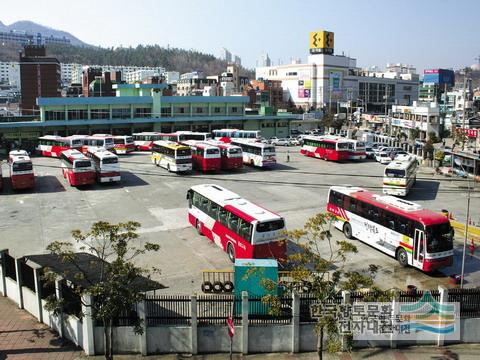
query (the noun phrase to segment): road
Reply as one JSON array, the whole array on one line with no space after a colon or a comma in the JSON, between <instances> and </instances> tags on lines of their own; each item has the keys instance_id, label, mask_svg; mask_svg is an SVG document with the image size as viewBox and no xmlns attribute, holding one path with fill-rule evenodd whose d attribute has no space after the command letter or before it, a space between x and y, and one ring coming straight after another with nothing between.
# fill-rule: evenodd
<instances>
[{"instance_id":1,"label":"road","mask_svg":"<svg viewBox=\"0 0 480 360\"><path fill-rule=\"evenodd\" d=\"M299 148L289 148L290 162L286 162L288 148L277 148L279 164L276 169L266 170L247 168L229 173L204 174L195 172L186 176L175 175L152 165L147 154L137 153L121 157L122 184L106 184L80 189L70 187L62 177L59 160L48 158L33 158L37 181L35 191L13 193L8 182L8 168L3 164L5 190L0 196L0 248L8 248L14 256L41 253L51 241L71 239L70 231L74 229L88 230L93 222L101 220L112 222L138 221L142 224L140 241L156 242L162 247L158 253L147 255L138 260L141 265L158 267L163 271L156 279L169 287L166 292L187 294L200 289L201 270L230 268L231 264L223 251L196 233L186 220L187 211L185 193L190 186L203 183L216 183L284 216L289 229L301 227L309 217L325 209L328 187L334 184L349 184L381 192L383 166L373 161L353 163L337 163L303 157L298 152ZM431 276L411 268L403 269L391 258L366 245L356 241L359 252L347 261L351 268L364 269L368 263L376 264L381 268L376 280L382 286L404 288L408 285L415 285L420 288L436 288L439 284L448 285L448 275L460 272L461 244L456 242L454 266ZM430 170L419 174L417 184L407 198L433 210L449 209L459 220L464 219L466 211L466 191L462 181L435 177ZM467 256L466 285L480 285L480 260L477 253ZM479 194L473 193L471 207L471 217L476 223L480 217ZM344 238L340 232L334 231L335 239Z\"/></svg>"}]
</instances>

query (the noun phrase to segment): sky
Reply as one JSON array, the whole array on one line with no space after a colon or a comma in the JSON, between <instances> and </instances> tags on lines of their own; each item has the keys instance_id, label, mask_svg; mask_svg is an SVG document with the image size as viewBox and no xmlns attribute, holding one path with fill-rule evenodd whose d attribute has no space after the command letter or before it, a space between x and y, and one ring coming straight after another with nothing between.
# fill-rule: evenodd
<instances>
[{"instance_id":1,"label":"sky","mask_svg":"<svg viewBox=\"0 0 480 360\"><path fill-rule=\"evenodd\" d=\"M335 32L335 53L348 55L357 59L357 65L363 67L376 65L382 68L388 63L404 63L414 65L420 73L426 68L461 68L477 62L476 58L480 55L480 38L477 24L480 7L480 0L366 0L362 1L354 0L241 0L82 0L78 1L52 0L17 0L8 4L0 14L0 21L7 25L19 20L28 20L69 32L85 42L106 47L133 46L140 44L153 44L197 50L219 56L222 46L241 57L243 66L254 68L258 59L263 52L267 52L275 64L279 62L286 64L297 58L307 61L309 31L327 30Z\"/></svg>"}]
</instances>

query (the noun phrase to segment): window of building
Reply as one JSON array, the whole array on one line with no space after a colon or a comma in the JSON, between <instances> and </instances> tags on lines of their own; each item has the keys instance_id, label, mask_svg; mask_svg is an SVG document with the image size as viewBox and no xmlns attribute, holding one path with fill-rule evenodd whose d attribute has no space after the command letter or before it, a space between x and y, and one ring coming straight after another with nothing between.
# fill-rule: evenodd
<instances>
[{"instance_id":1,"label":"window of building","mask_svg":"<svg viewBox=\"0 0 480 360\"><path fill-rule=\"evenodd\" d=\"M125 119L130 118L130 109L128 108L122 108L118 109L112 109L112 118L115 119Z\"/></svg>"},{"instance_id":2,"label":"window of building","mask_svg":"<svg viewBox=\"0 0 480 360\"><path fill-rule=\"evenodd\" d=\"M167 116L171 116L172 112L171 111L171 107L169 106L167 107L161 107L161 116L163 117Z\"/></svg>"},{"instance_id":3,"label":"window of building","mask_svg":"<svg viewBox=\"0 0 480 360\"><path fill-rule=\"evenodd\" d=\"M45 111L45 120L48 121L61 120L65 120L65 112L63 111Z\"/></svg>"},{"instance_id":4,"label":"window of building","mask_svg":"<svg viewBox=\"0 0 480 360\"><path fill-rule=\"evenodd\" d=\"M198 114L200 114L204 112L204 109L201 107L196 107L195 112Z\"/></svg>"},{"instance_id":5,"label":"window of building","mask_svg":"<svg viewBox=\"0 0 480 360\"><path fill-rule=\"evenodd\" d=\"M151 117L151 109L149 108L135 108L135 117L140 118Z\"/></svg>"},{"instance_id":6,"label":"window of building","mask_svg":"<svg viewBox=\"0 0 480 360\"><path fill-rule=\"evenodd\" d=\"M214 113L221 113L221 108L219 107L214 107Z\"/></svg>"},{"instance_id":7,"label":"window of building","mask_svg":"<svg viewBox=\"0 0 480 360\"><path fill-rule=\"evenodd\" d=\"M238 107L231 107L231 113L237 113L238 111Z\"/></svg>"},{"instance_id":8,"label":"window of building","mask_svg":"<svg viewBox=\"0 0 480 360\"><path fill-rule=\"evenodd\" d=\"M91 119L107 119L111 116L110 115L109 109L91 109L90 114L91 112Z\"/></svg>"},{"instance_id":9,"label":"window of building","mask_svg":"<svg viewBox=\"0 0 480 360\"><path fill-rule=\"evenodd\" d=\"M68 110L67 115L69 120L83 120L88 119L88 111L85 109L81 109L83 110Z\"/></svg>"}]
</instances>

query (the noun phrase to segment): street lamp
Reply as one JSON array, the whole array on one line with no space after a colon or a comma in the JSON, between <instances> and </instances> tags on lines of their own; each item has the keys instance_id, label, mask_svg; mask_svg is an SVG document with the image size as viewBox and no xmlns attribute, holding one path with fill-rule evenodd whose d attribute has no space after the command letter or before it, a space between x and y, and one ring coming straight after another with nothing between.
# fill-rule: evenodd
<instances>
[{"instance_id":1,"label":"street lamp","mask_svg":"<svg viewBox=\"0 0 480 360\"><path fill-rule=\"evenodd\" d=\"M467 184L468 188L467 197L467 210L465 224L465 233L463 247L462 261L461 272L461 279L460 288L462 288L463 290L464 280L465 261L466 253L466 249L468 234L468 225L470 206L470 197L471 193L470 184L470 180L468 174L465 170L466 169L462 166L462 162L460 158L456 157L454 159L455 164L461 167L462 171L466 174L467 178Z\"/></svg>"}]
</instances>

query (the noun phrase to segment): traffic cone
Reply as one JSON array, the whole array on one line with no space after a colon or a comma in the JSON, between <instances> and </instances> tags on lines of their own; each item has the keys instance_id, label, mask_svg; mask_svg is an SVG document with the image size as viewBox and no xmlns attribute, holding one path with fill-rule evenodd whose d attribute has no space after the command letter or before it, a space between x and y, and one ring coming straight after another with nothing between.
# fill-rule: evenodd
<instances>
[{"instance_id":1,"label":"traffic cone","mask_svg":"<svg viewBox=\"0 0 480 360\"><path fill-rule=\"evenodd\" d=\"M468 247L472 254L473 254L473 253L475 249L475 245L472 237L470 240L471 241L469 246Z\"/></svg>"}]
</instances>

